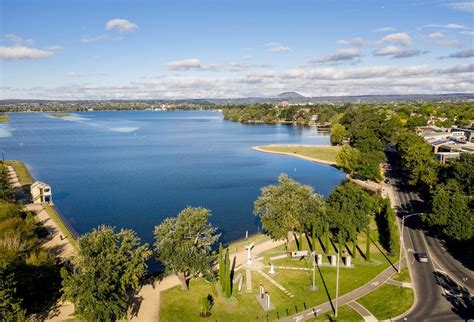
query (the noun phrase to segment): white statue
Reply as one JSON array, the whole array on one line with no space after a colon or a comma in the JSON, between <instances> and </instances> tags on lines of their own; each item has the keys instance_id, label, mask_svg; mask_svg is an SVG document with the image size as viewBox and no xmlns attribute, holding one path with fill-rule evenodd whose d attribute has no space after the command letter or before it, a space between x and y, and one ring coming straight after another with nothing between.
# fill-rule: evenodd
<instances>
[{"instance_id":1,"label":"white statue","mask_svg":"<svg viewBox=\"0 0 474 322\"><path fill-rule=\"evenodd\" d=\"M275 272L273 263L270 263L270 267L269 274L273 275L277 273Z\"/></svg>"},{"instance_id":2,"label":"white statue","mask_svg":"<svg viewBox=\"0 0 474 322\"><path fill-rule=\"evenodd\" d=\"M245 249L247 249L247 265L252 265L252 256L251 251L254 246L254 245L253 241L250 245L246 246L245 245Z\"/></svg>"}]
</instances>

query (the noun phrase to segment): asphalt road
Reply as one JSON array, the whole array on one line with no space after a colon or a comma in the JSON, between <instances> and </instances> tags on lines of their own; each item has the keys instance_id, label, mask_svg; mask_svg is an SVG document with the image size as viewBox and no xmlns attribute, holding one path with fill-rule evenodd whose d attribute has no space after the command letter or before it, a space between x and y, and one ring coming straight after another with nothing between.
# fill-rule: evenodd
<instances>
[{"instance_id":1,"label":"asphalt road","mask_svg":"<svg viewBox=\"0 0 474 322\"><path fill-rule=\"evenodd\" d=\"M407 256L407 260L415 287L417 301L415 307L399 321L459 321L473 319L472 299L467 289L454 281L459 279L465 284L472 281L471 277L465 280L466 276L472 276L472 271L465 268L447 253L434 238L426 236L424 227L419 217L415 215L405 219L404 236L404 244ZM390 182L395 193L396 203L399 217L417 212L417 207L422 205L419 195L404 185L401 178L396 175L401 173L393 163L392 168L389 172ZM415 254L419 252L428 253L429 263L420 263Z\"/></svg>"}]
</instances>

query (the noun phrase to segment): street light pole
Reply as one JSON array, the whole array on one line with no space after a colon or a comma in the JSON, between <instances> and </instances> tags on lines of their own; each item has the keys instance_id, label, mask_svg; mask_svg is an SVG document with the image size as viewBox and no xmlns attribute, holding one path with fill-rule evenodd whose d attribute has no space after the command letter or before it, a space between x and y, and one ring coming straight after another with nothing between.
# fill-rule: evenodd
<instances>
[{"instance_id":1,"label":"street light pole","mask_svg":"<svg viewBox=\"0 0 474 322\"><path fill-rule=\"evenodd\" d=\"M334 317L337 318L338 310L338 298L339 280L339 248L337 252L336 271L336 291L335 308L335 313Z\"/></svg>"},{"instance_id":2,"label":"street light pole","mask_svg":"<svg viewBox=\"0 0 474 322\"><path fill-rule=\"evenodd\" d=\"M422 213L413 213L415 214L411 214L404 216L402 216L401 228L400 243L399 258L398 273L402 272L401 271L401 267L402 249L404 248L403 243L404 245L404 237L403 233L404 229L404 223L405 219L411 217L411 216L420 215L418 216L425 215Z\"/></svg>"}]
</instances>

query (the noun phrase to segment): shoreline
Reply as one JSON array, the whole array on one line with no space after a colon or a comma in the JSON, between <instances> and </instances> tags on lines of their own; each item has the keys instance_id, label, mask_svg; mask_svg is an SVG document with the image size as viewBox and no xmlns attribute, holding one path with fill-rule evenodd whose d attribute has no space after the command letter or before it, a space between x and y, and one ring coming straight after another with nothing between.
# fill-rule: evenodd
<instances>
[{"instance_id":1,"label":"shoreline","mask_svg":"<svg viewBox=\"0 0 474 322\"><path fill-rule=\"evenodd\" d=\"M265 150L264 148L267 147L277 146L294 147L328 147L325 145L291 145L286 144L284 145L277 145L273 144L271 145L259 146L255 146L250 149L260 152L274 154L286 155L289 156L303 159L309 161L331 166L337 168L337 163L335 162L320 159L304 156L299 154L286 152L274 151Z\"/></svg>"},{"instance_id":2,"label":"shoreline","mask_svg":"<svg viewBox=\"0 0 474 322\"><path fill-rule=\"evenodd\" d=\"M54 204L41 204L41 205L53 222L55 222L62 234L69 237L73 239L71 243L75 249L78 241L79 235L69 222L63 216L60 211L56 208ZM21 189L25 186L31 185L33 182L37 181L31 173L28 167L23 161L19 160L5 160L5 164L12 166L15 172L18 176ZM18 175L20 171L22 174Z\"/></svg>"}]
</instances>

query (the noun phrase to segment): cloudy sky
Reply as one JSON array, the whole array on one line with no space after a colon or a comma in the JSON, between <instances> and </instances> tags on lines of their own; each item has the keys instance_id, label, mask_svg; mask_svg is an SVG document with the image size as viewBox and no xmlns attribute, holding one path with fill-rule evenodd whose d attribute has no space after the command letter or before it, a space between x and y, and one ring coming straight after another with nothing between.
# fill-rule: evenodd
<instances>
[{"instance_id":1,"label":"cloudy sky","mask_svg":"<svg viewBox=\"0 0 474 322\"><path fill-rule=\"evenodd\" d=\"M152 1L136 0L65 0L0 0L0 98L66 99L165 98L220 98L258 96L273 96L285 91L297 91L307 96L474 92L474 2L458 0L405 1L359 0L346 1L322 0L187 0Z\"/></svg>"}]
</instances>

